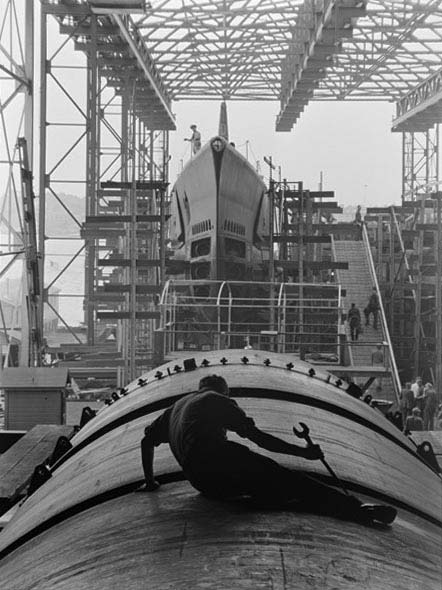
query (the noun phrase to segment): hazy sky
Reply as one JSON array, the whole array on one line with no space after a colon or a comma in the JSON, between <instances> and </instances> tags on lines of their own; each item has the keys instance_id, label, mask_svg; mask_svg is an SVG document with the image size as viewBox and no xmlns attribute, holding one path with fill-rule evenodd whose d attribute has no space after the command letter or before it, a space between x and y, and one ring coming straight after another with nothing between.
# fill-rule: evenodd
<instances>
[{"instance_id":1,"label":"hazy sky","mask_svg":"<svg viewBox=\"0 0 442 590\"><path fill-rule=\"evenodd\" d=\"M334 190L338 201L343 205L356 204L386 205L401 202L401 134L390 132L394 108L393 103L367 102L313 102L309 104L291 133L278 133L274 131L279 106L277 102L229 102L228 109L230 138L245 156L247 140L249 144L249 160L254 163L256 159L260 160L262 173L268 176L268 167L263 161L263 156L272 156L275 164L281 167L282 178L293 181L302 180L308 189L317 191L321 170L323 173L323 190ZM173 105L173 111L177 117L177 132L171 133L171 181L180 170L181 159L187 160L190 155L190 146L182 138L191 136L189 126L193 123L198 125L204 142L217 133L219 106L218 102L178 102Z\"/></svg>"}]
</instances>

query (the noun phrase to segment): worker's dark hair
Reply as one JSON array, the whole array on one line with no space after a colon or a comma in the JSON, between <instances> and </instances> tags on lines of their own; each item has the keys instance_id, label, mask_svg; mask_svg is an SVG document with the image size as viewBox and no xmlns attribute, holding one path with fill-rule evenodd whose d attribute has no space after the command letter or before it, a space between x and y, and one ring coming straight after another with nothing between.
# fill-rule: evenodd
<instances>
[{"instance_id":1,"label":"worker's dark hair","mask_svg":"<svg viewBox=\"0 0 442 590\"><path fill-rule=\"evenodd\" d=\"M199 389L210 389L218 393L228 395L229 389L227 383L223 377L216 375L209 375L202 378L199 383Z\"/></svg>"}]
</instances>

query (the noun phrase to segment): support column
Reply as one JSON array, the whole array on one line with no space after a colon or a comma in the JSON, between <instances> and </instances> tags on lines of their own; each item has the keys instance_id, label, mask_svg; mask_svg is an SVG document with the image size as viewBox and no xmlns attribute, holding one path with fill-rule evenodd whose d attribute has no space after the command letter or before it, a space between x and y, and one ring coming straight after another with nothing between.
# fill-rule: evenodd
<instances>
[{"instance_id":1,"label":"support column","mask_svg":"<svg viewBox=\"0 0 442 590\"><path fill-rule=\"evenodd\" d=\"M435 382L436 391L440 397L442 390L442 303L442 216L442 192L436 192L437 201L436 206L436 230L434 235L436 268L435 287L436 334L435 353Z\"/></svg>"},{"instance_id":2,"label":"support column","mask_svg":"<svg viewBox=\"0 0 442 590\"><path fill-rule=\"evenodd\" d=\"M87 77L87 112L88 126L86 156L86 216L97 215L97 193L99 173L99 167L98 112L98 77L97 54L97 19L96 15L91 15L90 29L91 27L90 48L87 58L87 66L88 70ZM85 321L87 328L87 345L95 345L95 312L94 293L96 286L96 257L95 238L86 237L85 244Z\"/></svg>"},{"instance_id":3,"label":"support column","mask_svg":"<svg viewBox=\"0 0 442 590\"><path fill-rule=\"evenodd\" d=\"M422 286L422 270L423 258L424 236L424 231L420 229L418 239L418 250L416 282L415 316L414 333L414 369L415 375L420 375L420 361L421 337ZM418 220L420 223L424 223L425 213L425 197L422 201L419 213Z\"/></svg>"},{"instance_id":4,"label":"support column","mask_svg":"<svg viewBox=\"0 0 442 590\"><path fill-rule=\"evenodd\" d=\"M25 54L24 58L25 74L28 85L25 101L24 126L24 134L27 144L27 151L31 170L33 170L33 147L34 135L33 130L34 120L33 116L34 98L34 0L26 0L25 13Z\"/></svg>"},{"instance_id":5,"label":"support column","mask_svg":"<svg viewBox=\"0 0 442 590\"><path fill-rule=\"evenodd\" d=\"M39 261L40 293L40 298L38 308L38 313L43 335L44 317L44 308L47 297L45 290L45 275L44 271L45 251L46 227L46 190L48 186L48 179L46 173L46 143L47 137L46 132L47 110L47 77L49 65L47 61L47 14L45 5L41 5L40 46L40 97L39 150L39 216L38 239Z\"/></svg>"},{"instance_id":6,"label":"support column","mask_svg":"<svg viewBox=\"0 0 442 590\"><path fill-rule=\"evenodd\" d=\"M130 138L129 128L130 122L130 98L129 79L128 77L121 100L121 181L125 183L129 182L129 172L130 150L129 146ZM127 378L130 373L131 364L129 346L129 322L123 320L119 320L119 329L121 341L121 351L124 362L124 374L119 376L122 381L117 385L122 386L127 382ZM130 230L126 222L123 254L125 259L129 258L129 249ZM130 214L130 204L132 197L132 190L128 190L123 198L125 199L124 208L125 214ZM129 309L132 297L131 291L125 293L125 309ZM122 273L124 277L123 283L128 284L130 276L130 269L123 269Z\"/></svg>"}]
</instances>

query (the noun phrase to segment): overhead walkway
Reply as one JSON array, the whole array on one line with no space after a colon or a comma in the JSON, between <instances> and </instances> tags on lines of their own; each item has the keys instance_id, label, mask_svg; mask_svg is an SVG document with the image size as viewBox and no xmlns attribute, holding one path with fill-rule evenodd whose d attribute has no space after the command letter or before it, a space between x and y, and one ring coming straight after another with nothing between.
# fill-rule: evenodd
<instances>
[{"instance_id":1,"label":"overhead walkway","mask_svg":"<svg viewBox=\"0 0 442 590\"><path fill-rule=\"evenodd\" d=\"M348 262L348 270L338 269L337 274L338 281L347 294L344 300L344 310L347 314L352 302L360 309L363 330L357 341L351 342L349 324L345 322L346 339L348 344L348 355L353 379L360 385L370 382L369 392L374 396L396 402L399 391L399 383L393 353L383 310L380 311L377 329L373 329L373 322L370 316L370 326L365 326L365 318L362 310L366 307L373 287L376 287L382 308L382 303L366 234L363 239L339 239L339 235L334 236L334 255L337 262ZM384 357L384 363L373 363L372 356L380 344ZM375 389L379 384L382 388L382 392Z\"/></svg>"}]
</instances>

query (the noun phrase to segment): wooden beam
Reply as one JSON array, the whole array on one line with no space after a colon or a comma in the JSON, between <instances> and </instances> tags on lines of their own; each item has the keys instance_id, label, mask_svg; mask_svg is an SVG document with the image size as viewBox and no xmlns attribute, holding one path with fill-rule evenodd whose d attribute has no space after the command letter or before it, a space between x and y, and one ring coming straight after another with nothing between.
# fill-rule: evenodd
<instances>
[{"instance_id":1,"label":"wooden beam","mask_svg":"<svg viewBox=\"0 0 442 590\"><path fill-rule=\"evenodd\" d=\"M112 283L104 284L104 292L111 293L121 293L130 292L132 286L129 284ZM162 287L158 285L137 284L135 288L137 293L157 294L162 292Z\"/></svg>"},{"instance_id":2,"label":"wooden beam","mask_svg":"<svg viewBox=\"0 0 442 590\"><path fill-rule=\"evenodd\" d=\"M326 261L310 261L304 260L303 264L307 268L314 270L340 269L347 270L349 265L348 266L348 262ZM299 267L297 263L298 262L274 260L275 265L284 269L295 270Z\"/></svg>"},{"instance_id":3,"label":"wooden beam","mask_svg":"<svg viewBox=\"0 0 442 590\"><path fill-rule=\"evenodd\" d=\"M162 181L135 181L135 190L148 190L165 189L170 184ZM106 181L100 183L100 188L105 189L125 189L129 190L133 188L133 182Z\"/></svg>"},{"instance_id":4,"label":"wooden beam","mask_svg":"<svg viewBox=\"0 0 442 590\"><path fill-rule=\"evenodd\" d=\"M272 240L276 243L300 243L298 242L307 243L331 243L331 237L327 235L309 236L305 236L292 235L288 236L278 235L274 235Z\"/></svg>"},{"instance_id":5,"label":"wooden beam","mask_svg":"<svg viewBox=\"0 0 442 590\"><path fill-rule=\"evenodd\" d=\"M96 315L97 319L104 320L112 321L122 319L131 319L131 312L121 311L98 311ZM160 319L160 312L140 311L136 311L135 314L136 319Z\"/></svg>"},{"instance_id":6,"label":"wooden beam","mask_svg":"<svg viewBox=\"0 0 442 590\"><path fill-rule=\"evenodd\" d=\"M111 267L131 267L131 259L117 258L107 258L105 259L98 259L98 266ZM136 267L159 267L161 263L160 264L160 260L138 259L135 261Z\"/></svg>"}]
</instances>

